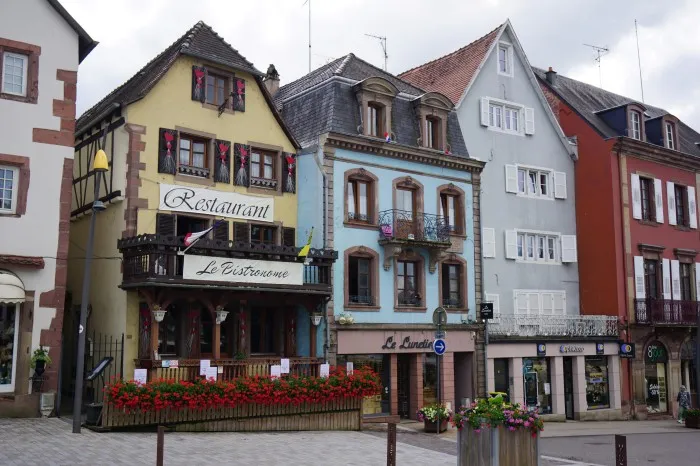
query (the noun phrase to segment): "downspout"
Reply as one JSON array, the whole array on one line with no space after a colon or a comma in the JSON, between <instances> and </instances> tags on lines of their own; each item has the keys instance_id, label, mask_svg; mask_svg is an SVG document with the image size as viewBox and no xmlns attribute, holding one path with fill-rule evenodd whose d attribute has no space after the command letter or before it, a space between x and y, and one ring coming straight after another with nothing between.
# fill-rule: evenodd
<instances>
[{"instance_id":1,"label":"downspout","mask_svg":"<svg viewBox=\"0 0 700 466\"><path fill-rule=\"evenodd\" d=\"M488 399L488 349L487 351L488 343L488 321L484 321L484 365L485 363L484 372L484 397ZM485 302L486 298L484 283L484 260L482 255L480 262L481 292L481 303ZM480 173L479 192L479 216L482 211L481 179L481 175ZM483 241L482 234L480 234L480 251L483 251ZM481 228L481 216L478 222ZM476 309L475 312L480 313L480 309ZM478 380L478 377L474 378Z\"/></svg>"},{"instance_id":2,"label":"downspout","mask_svg":"<svg viewBox=\"0 0 700 466\"><path fill-rule=\"evenodd\" d=\"M327 175L324 170L322 161L323 153L323 146L321 143L321 139L319 136L318 143L318 149L315 155L315 161L323 179L323 223L322 227L323 249L327 248L328 242L328 230L327 226L328 216L328 182ZM322 306L323 308L323 317L325 325L324 340L324 361L328 364L328 354L330 342L330 326L328 318L328 303L330 300L330 296L324 299Z\"/></svg>"}]
</instances>

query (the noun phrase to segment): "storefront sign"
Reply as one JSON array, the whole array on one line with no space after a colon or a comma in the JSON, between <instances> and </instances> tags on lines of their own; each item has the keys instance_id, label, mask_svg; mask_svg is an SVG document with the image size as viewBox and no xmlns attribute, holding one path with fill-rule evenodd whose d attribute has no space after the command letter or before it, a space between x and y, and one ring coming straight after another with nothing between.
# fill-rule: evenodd
<instances>
[{"instance_id":1,"label":"storefront sign","mask_svg":"<svg viewBox=\"0 0 700 466\"><path fill-rule=\"evenodd\" d=\"M274 200L269 197L258 197L238 193L218 191L206 189L164 184L160 184L159 210L210 215L263 222L273 222L273 216Z\"/></svg>"},{"instance_id":2,"label":"storefront sign","mask_svg":"<svg viewBox=\"0 0 700 466\"><path fill-rule=\"evenodd\" d=\"M420 341L411 341L411 336L406 336L398 347L399 350L420 349L433 350L433 342L427 339ZM382 347L383 350L393 350L397 349L397 343L393 336L389 336Z\"/></svg>"},{"instance_id":3,"label":"storefront sign","mask_svg":"<svg viewBox=\"0 0 700 466\"><path fill-rule=\"evenodd\" d=\"M584 352L584 348L583 346L573 345L561 345L559 349L561 354L562 353L580 353Z\"/></svg>"},{"instance_id":4,"label":"storefront sign","mask_svg":"<svg viewBox=\"0 0 700 466\"><path fill-rule=\"evenodd\" d=\"M355 329L351 327L346 329L339 329L337 333L337 348L338 354L349 354L353 355L368 354L409 353L428 353L434 351L434 331L428 327L422 330L394 329ZM443 339L446 345L448 353L455 352L475 352L475 335L473 331L452 329L448 331Z\"/></svg>"},{"instance_id":5,"label":"storefront sign","mask_svg":"<svg viewBox=\"0 0 700 466\"><path fill-rule=\"evenodd\" d=\"M658 363L667 362L668 358L666 350L664 346L660 342L656 341L649 344L646 349L645 354L645 361L651 363Z\"/></svg>"},{"instance_id":6,"label":"storefront sign","mask_svg":"<svg viewBox=\"0 0 700 466\"><path fill-rule=\"evenodd\" d=\"M538 357L542 357L546 356L546 344L542 343L537 343L537 355Z\"/></svg>"},{"instance_id":7,"label":"storefront sign","mask_svg":"<svg viewBox=\"0 0 700 466\"><path fill-rule=\"evenodd\" d=\"M212 281L242 283L270 284L279 285L303 285L303 263L242 259L234 259L184 254L183 279L205 281Z\"/></svg>"},{"instance_id":8,"label":"storefront sign","mask_svg":"<svg viewBox=\"0 0 700 466\"><path fill-rule=\"evenodd\" d=\"M635 355L635 343L619 343L619 357L627 359L634 359Z\"/></svg>"},{"instance_id":9,"label":"storefront sign","mask_svg":"<svg viewBox=\"0 0 700 466\"><path fill-rule=\"evenodd\" d=\"M486 320L493 319L494 311L494 304L491 302L485 302L481 304L481 318L482 320Z\"/></svg>"},{"instance_id":10,"label":"storefront sign","mask_svg":"<svg viewBox=\"0 0 700 466\"><path fill-rule=\"evenodd\" d=\"M596 343L596 355L604 355L605 351L605 348L604 343Z\"/></svg>"}]
</instances>

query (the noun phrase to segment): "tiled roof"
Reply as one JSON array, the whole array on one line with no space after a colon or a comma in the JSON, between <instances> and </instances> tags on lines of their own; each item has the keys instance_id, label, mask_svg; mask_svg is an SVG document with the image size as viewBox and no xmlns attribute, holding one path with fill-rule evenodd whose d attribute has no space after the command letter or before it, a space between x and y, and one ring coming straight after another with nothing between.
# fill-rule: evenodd
<instances>
[{"instance_id":1,"label":"tiled roof","mask_svg":"<svg viewBox=\"0 0 700 466\"><path fill-rule=\"evenodd\" d=\"M492 44L497 37L503 26L503 24L484 36L454 52L399 74L399 78L428 91L440 92L449 98L456 105L473 78Z\"/></svg>"},{"instance_id":2,"label":"tiled roof","mask_svg":"<svg viewBox=\"0 0 700 466\"><path fill-rule=\"evenodd\" d=\"M607 139L619 136L596 112L633 103L641 103L634 99L613 93L592 85L588 84L557 74L554 87L546 81L545 70L536 67L532 67L534 74L580 115L600 134ZM700 134L682 122L679 122L678 129L680 151L690 155L700 156L700 149L696 144L700 139ZM649 119L659 118L670 113L664 109L644 104Z\"/></svg>"},{"instance_id":3,"label":"tiled roof","mask_svg":"<svg viewBox=\"0 0 700 466\"><path fill-rule=\"evenodd\" d=\"M209 26L200 20L181 37L148 63L126 82L117 88L95 105L81 115L76 124L76 132L80 133L95 118L99 116L115 104L126 105L143 98L163 76L178 57L182 54L195 57L225 66L250 73L256 76L264 76L259 70L221 37Z\"/></svg>"},{"instance_id":4,"label":"tiled roof","mask_svg":"<svg viewBox=\"0 0 700 466\"><path fill-rule=\"evenodd\" d=\"M282 117L304 149L316 145L320 135L329 132L362 138L367 137L357 133L361 122L358 105L352 87L353 83L372 77L381 77L393 83L401 92L417 97L424 94L424 90L411 85L392 75L358 58L351 53L311 72L298 80L281 87L274 97L277 107L281 109ZM392 130L396 137L395 143L416 148L419 135L418 119L411 101L397 97L392 106ZM453 156L467 158L468 154L455 112L450 112L447 123L447 137ZM336 79L340 77L350 81Z\"/></svg>"}]
</instances>

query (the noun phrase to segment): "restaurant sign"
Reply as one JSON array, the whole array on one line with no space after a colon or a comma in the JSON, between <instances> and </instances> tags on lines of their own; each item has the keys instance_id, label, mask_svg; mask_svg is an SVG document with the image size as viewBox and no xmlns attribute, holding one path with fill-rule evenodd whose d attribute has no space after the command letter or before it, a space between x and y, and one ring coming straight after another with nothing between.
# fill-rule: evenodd
<instances>
[{"instance_id":1,"label":"restaurant sign","mask_svg":"<svg viewBox=\"0 0 700 466\"><path fill-rule=\"evenodd\" d=\"M183 278L187 280L209 281L279 285L303 285L303 263L224 258L186 254L184 257Z\"/></svg>"},{"instance_id":2,"label":"restaurant sign","mask_svg":"<svg viewBox=\"0 0 700 466\"><path fill-rule=\"evenodd\" d=\"M208 215L264 222L273 222L273 216L274 200L269 197L260 197L231 192L217 191L213 190L165 184L160 184L159 210Z\"/></svg>"}]
</instances>

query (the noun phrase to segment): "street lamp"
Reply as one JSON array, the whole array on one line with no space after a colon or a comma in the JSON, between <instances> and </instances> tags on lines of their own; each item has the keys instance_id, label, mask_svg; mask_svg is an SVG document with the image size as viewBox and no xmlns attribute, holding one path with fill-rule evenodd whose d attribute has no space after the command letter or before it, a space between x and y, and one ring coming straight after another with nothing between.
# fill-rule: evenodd
<instances>
[{"instance_id":1,"label":"street lamp","mask_svg":"<svg viewBox=\"0 0 700 466\"><path fill-rule=\"evenodd\" d=\"M73 415L73 433L81 433L83 387L84 375L85 338L88 303L90 294L91 270L94 242L94 236L96 213L106 208L103 202L99 200L100 176L110 168L105 151L100 148L95 155L92 170L94 174L94 197L90 222L88 241L85 253L85 261L79 327L77 361L75 385Z\"/></svg>"},{"instance_id":2,"label":"street lamp","mask_svg":"<svg viewBox=\"0 0 700 466\"><path fill-rule=\"evenodd\" d=\"M312 312L310 316L312 323L315 327L319 326L321 322L322 318L322 314L318 312Z\"/></svg>"}]
</instances>

